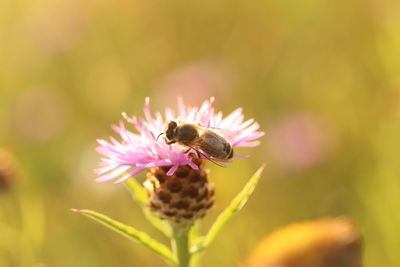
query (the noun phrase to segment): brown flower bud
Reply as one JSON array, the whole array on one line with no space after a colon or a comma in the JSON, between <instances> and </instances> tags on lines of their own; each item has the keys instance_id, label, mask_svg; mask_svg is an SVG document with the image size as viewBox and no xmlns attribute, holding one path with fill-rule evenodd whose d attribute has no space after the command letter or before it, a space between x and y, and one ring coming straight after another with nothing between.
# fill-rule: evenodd
<instances>
[{"instance_id":1,"label":"brown flower bud","mask_svg":"<svg viewBox=\"0 0 400 267\"><path fill-rule=\"evenodd\" d=\"M197 171L187 166L180 166L172 176L167 176L166 173L170 167L158 167L149 169L144 186L150 198L149 205L150 209L161 219L166 219L177 224L183 224L190 223L200 218L204 217L208 209L212 207L214 203L214 192L213 185L209 183L208 172L202 168L203 163L201 163Z\"/></svg>"}]
</instances>

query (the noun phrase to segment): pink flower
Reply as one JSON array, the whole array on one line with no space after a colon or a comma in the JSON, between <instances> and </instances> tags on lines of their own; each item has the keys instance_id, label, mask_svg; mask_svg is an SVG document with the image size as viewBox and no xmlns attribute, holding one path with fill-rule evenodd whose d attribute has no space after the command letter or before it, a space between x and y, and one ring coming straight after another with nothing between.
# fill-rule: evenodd
<instances>
[{"instance_id":1,"label":"pink flower","mask_svg":"<svg viewBox=\"0 0 400 267\"><path fill-rule=\"evenodd\" d=\"M120 136L122 140L118 142L114 137L110 137L110 141L98 140L99 145L96 150L103 156L100 163L100 167L94 171L101 176L95 181L102 182L120 177L115 183L121 182L149 168L165 166L172 166L166 175L173 175L177 168L182 165L187 165L194 169L198 169L198 166L193 162L193 158L189 154L184 152L184 148L178 144L167 145L162 138L156 140L158 135L164 131L166 123L171 120L183 121L188 123L199 124L203 126L221 129L224 136L229 143L234 147L250 147L257 146L260 142L255 140L264 135L263 132L258 131L259 125L252 119L244 121L241 107L237 109L223 119L222 112L215 113L213 106L214 98L204 101L200 108L196 107L188 107L183 104L182 100L178 99L178 112L168 108L165 111L164 116L158 112L152 115L150 109L149 98L146 98L144 109L144 118L129 117L124 113L122 114L127 122L134 125L138 133L134 133L127 129L124 123L120 122L118 126L114 124L113 128ZM242 157L235 154L234 157Z\"/></svg>"},{"instance_id":2,"label":"pink flower","mask_svg":"<svg viewBox=\"0 0 400 267\"><path fill-rule=\"evenodd\" d=\"M332 133L326 122L312 114L301 113L289 115L282 119L270 128L269 140L271 145L268 149L268 151L277 164L287 170L298 171L302 171L316 166L328 157L334 141L332 138Z\"/></svg>"}]
</instances>

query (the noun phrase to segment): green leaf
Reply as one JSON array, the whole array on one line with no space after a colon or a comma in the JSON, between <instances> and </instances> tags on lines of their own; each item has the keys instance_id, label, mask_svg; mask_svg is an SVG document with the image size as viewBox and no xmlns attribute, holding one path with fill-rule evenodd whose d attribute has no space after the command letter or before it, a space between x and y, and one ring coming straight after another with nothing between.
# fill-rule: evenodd
<instances>
[{"instance_id":1,"label":"green leaf","mask_svg":"<svg viewBox=\"0 0 400 267\"><path fill-rule=\"evenodd\" d=\"M211 227L207 234L199 245L192 247L192 253L196 253L200 252L210 245L215 239L217 235L222 229L225 225L233 216L235 214L245 205L248 199L254 190L258 182L265 167L263 164L255 173L250 179L242 190L236 196L231 202L225 210L223 210L214 223Z\"/></svg>"},{"instance_id":2,"label":"green leaf","mask_svg":"<svg viewBox=\"0 0 400 267\"><path fill-rule=\"evenodd\" d=\"M137 201L142 205L146 205L148 202L149 198L142 186L141 186L139 182L132 178L127 180L126 179L125 183L130 190L131 193L134 199Z\"/></svg>"},{"instance_id":3,"label":"green leaf","mask_svg":"<svg viewBox=\"0 0 400 267\"><path fill-rule=\"evenodd\" d=\"M168 237L172 237L172 231L170 226L167 222L163 221L153 214L150 210L147 205L148 205L149 198L145 191L139 182L134 179L128 179L125 183L130 191L133 197L142 207L143 212L147 220L157 229L163 233Z\"/></svg>"},{"instance_id":4,"label":"green leaf","mask_svg":"<svg viewBox=\"0 0 400 267\"><path fill-rule=\"evenodd\" d=\"M176 259L168 248L164 245L152 238L147 234L110 218L97 212L89 210L82 210L72 209L72 211L82 214L100 223L122 235L132 240L136 241L155 252L170 264L175 265L176 263Z\"/></svg>"}]
</instances>

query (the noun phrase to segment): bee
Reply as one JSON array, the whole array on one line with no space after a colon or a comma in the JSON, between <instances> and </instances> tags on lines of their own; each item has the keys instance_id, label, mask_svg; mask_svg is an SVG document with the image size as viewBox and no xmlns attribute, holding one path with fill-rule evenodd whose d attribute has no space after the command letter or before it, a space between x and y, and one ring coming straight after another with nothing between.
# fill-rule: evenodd
<instances>
[{"instance_id":1,"label":"bee","mask_svg":"<svg viewBox=\"0 0 400 267\"><path fill-rule=\"evenodd\" d=\"M164 132L166 144L170 145L176 143L188 147L187 153L191 149L192 149L210 159L226 160L232 158L234 152L232 146L222 135L218 133L216 129L209 127L181 122L177 123L176 121L169 121Z\"/></svg>"}]
</instances>

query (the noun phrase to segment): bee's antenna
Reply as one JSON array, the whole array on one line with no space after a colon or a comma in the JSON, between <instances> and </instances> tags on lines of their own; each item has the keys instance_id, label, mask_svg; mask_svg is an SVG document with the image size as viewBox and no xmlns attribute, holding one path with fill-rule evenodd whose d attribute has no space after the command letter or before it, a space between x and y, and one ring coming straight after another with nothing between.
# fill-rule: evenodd
<instances>
[{"instance_id":1,"label":"bee's antenna","mask_svg":"<svg viewBox=\"0 0 400 267\"><path fill-rule=\"evenodd\" d=\"M161 133L157 136L156 141L158 141L159 137L165 133Z\"/></svg>"}]
</instances>

